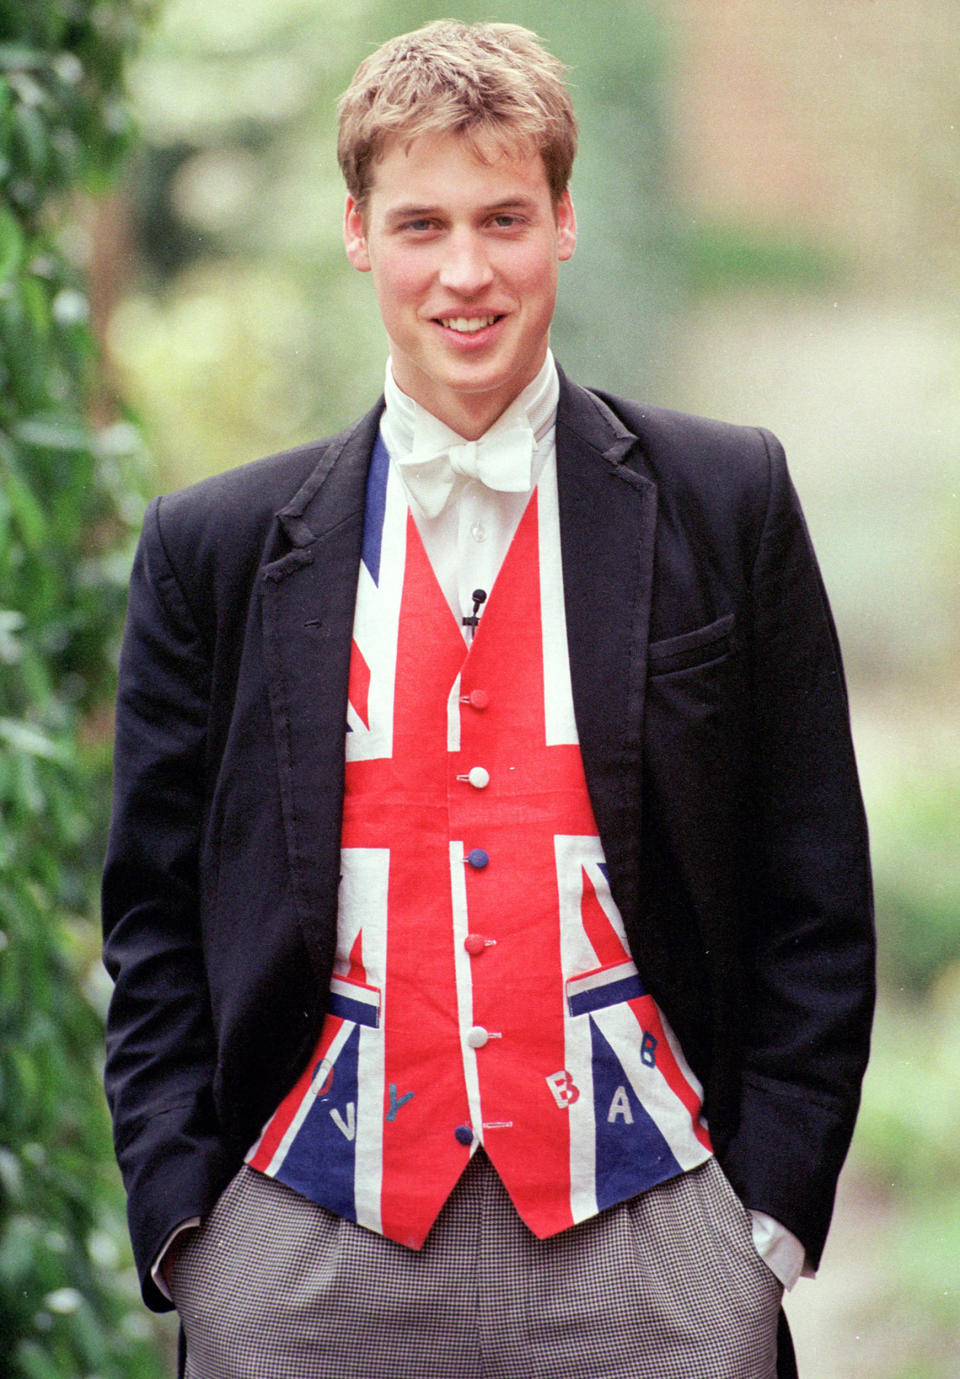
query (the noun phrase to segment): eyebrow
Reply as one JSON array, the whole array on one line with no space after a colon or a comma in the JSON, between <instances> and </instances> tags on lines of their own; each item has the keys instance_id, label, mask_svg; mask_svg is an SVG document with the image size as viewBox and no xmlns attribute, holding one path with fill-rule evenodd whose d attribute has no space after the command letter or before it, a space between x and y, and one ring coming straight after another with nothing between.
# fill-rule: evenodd
<instances>
[{"instance_id":1,"label":"eyebrow","mask_svg":"<svg viewBox=\"0 0 960 1379\"><path fill-rule=\"evenodd\" d=\"M410 203L393 208L385 216L388 225L394 225L406 220L442 216L446 213L442 205L422 205ZM536 205L535 198L519 193L517 195L504 198L496 202L485 205L480 208L480 214L484 216L511 210L528 210Z\"/></svg>"}]
</instances>

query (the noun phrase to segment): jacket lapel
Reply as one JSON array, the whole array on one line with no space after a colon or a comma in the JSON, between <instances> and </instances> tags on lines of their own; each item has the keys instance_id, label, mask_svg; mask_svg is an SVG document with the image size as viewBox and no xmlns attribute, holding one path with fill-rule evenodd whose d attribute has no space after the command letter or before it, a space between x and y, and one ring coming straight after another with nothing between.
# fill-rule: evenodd
<instances>
[{"instance_id":1,"label":"jacket lapel","mask_svg":"<svg viewBox=\"0 0 960 1379\"><path fill-rule=\"evenodd\" d=\"M643 473L639 441L600 398L570 383L562 373L557 425L557 461L564 592L574 705L586 777L615 896L629 928L637 916L643 709L656 516L656 486ZM351 430L331 443L305 485L277 517L289 545L262 569L263 628L291 879L303 931L319 980L326 981L333 962L343 793L346 708L355 599L361 553L366 478L383 402Z\"/></svg>"},{"instance_id":2,"label":"jacket lapel","mask_svg":"<svg viewBox=\"0 0 960 1379\"><path fill-rule=\"evenodd\" d=\"M355 599L361 553L366 479L382 406L382 401L354 428L332 442L308 480L277 517L287 542L285 551L261 570L264 642L291 882L305 939L319 980L325 985L333 962L343 793L346 708Z\"/></svg>"},{"instance_id":3,"label":"jacket lapel","mask_svg":"<svg viewBox=\"0 0 960 1379\"><path fill-rule=\"evenodd\" d=\"M574 706L586 778L610 873L611 888L629 929L635 928L639 905L639 856L643 712L656 519L656 486L644 473L639 441L600 398L570 383L562 373L557 422L557 459L564 593Z\"/></svg>"}]
</instances>

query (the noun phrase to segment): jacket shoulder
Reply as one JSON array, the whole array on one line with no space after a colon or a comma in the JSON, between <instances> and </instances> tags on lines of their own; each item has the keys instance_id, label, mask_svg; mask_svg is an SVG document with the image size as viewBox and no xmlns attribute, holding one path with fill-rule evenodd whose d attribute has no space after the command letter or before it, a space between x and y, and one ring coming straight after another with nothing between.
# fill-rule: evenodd
<instances>
[{"instance_id":1,"label":"jacket shoulder","mask_svg":"<svg viewBox=\"0 0 960 1379\"><path fill-rule=\"evenodd\" d=\"M595 391L590 395L616 418L616 422L637 441L624 461L656 485L659 539L662 545L671 542L695 561L701 557L725 567L740 580L749 580L764 540L773 532L802 520L783 450L775 435L761 427L741 425L627 400L610 393Z\"/></svg>"},{"instance_id":2,"label":"jacket shoulder","mask_svg":"<svg viewBox=\"0 0 960 1379\"><path fill-rule=\"evenodd\" d=\"M687 512L689 520L696 514L710 527L719 523L717 534L730 538L734 531L751 531L757 540L762 529L781 514L798 510L783 448L777 437L764 427L743 425L635 402L604 393L595 394L638 439L642 471L657 484L662 511Z\"/></svg>"},{"instance_id":3,"label":"jacket shoulder","mask_svg":"<svg viewBox=\"0 0 960 1379\"><path fill-rule=\"evenodd\" d=\"M592 390L638 438L652 477L659 482L729 487L758 486L765 490L770 481L771 466L784 467L783 449L776 437L762 427L737 424L657 406L635 402L596 390Z\"/></svg>"},{"instance_id":4,"label":"jacket shoulder","mask_svg":"<svg viewBox=\"0 0 960 1379\"><path fill-rule=\"evenodd\" d=\"M172 556L181 550L196 557L209 543L234 545L252 541L259 547L278 511L290 501L321 463L327 451L340 437L334 437L280 452L209 477L183 488L160 496L153 502L164 540Z\"/></svg>"},{"instance_id":5,"label":"jacket shoulder","mask_svg":"<svg viewBox=\"0 0 960 1379\"><path fill-rule=\"evenodd\" d=\"M235 617L252 592L261 566L275 558L287 543L277 516L318 483L318 476L335 463L337 455L369 418L365 419L337 435L253 461L152 500L146 511L140 545L143 564L162 583L176 585L176 598L186 604L196 625L209 636L223 613Z\"/></svg>"}]
</instances>

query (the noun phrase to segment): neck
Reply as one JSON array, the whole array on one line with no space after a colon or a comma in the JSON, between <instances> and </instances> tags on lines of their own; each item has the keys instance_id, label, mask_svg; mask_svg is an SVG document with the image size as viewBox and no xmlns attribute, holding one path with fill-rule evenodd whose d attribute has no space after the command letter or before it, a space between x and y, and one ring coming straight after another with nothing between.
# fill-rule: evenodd
<instances>
[{"instance_id":1,"label":"neck","mask_svg":"<svg viewBox=\"0 0 960 1379\"><path fill-rule=\"evenodd\" d=\"M474 441L479 439L489 430L515 399L521 389L506 398L491 399L487 398L477 398L475 406L469 406L470 399L458 400L458 406L440 409L430 406L426 407L443 423L467 441Z\"/></svg>"},{"instance_id":2,"label":"neck","mask_svg":"<svg viewBox=\"0 0 960 1379\"><path fill-rule=\"evenodd\" d=\"M538 376L543 368L546 358L545 349L544 354L532 371L524 371L518 384L497 389L472 392L448 390L440 394L431 389L419 386L423 380L419 377L408 377L404 368L398 368L396 357L391 357L390 370L397 387L409 398L466 441L479 440Z\"/></svg>"}]
</instances>

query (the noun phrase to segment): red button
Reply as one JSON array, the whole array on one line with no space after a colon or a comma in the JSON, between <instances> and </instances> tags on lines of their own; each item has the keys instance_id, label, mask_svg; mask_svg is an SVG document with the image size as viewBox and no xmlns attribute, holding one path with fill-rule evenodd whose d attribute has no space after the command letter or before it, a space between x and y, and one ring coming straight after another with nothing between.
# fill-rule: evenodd
<instances>
[{"instance_id":1,"label":"red button","mask_svg":"<svg viewBox=\"0 0 960 1379\"><path fill-rule=\"evenodd\" d=\"M468 696L468 701L471 707L478 710L483 710L488 707L490 700L488 692L482 689L473 689Z\"/></svg>"},{"instance_id":2,"label":"red button","mask_svg":"<svg viewBox=\"0 0 960 1379\"><path fill-rule=\"evenodd\" d=\"M466 936L464 942L464 946L467 952L472 956L476 956L483 952L487 942L481 934L471 933Z\"/></svg>"}]
</instances>

